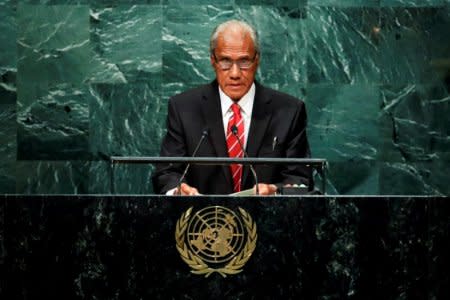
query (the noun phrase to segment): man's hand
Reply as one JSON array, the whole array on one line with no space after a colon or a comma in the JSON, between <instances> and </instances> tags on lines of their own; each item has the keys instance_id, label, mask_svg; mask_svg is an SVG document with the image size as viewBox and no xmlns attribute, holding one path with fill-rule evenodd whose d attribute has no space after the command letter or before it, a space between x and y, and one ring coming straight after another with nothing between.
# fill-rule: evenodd
<instances>
[{"instance_id":1,"label":"man's hand","mask_svg":"<svg viewBox=\"0 0 450 300\"><path fill-rule=\"evenodd\" d=\"M177 188L174 194L175 195L191 196L200 195L198 191L195 187L192 187L185 183L181 183L180 188L180 189Z\"/></svg>"},{"instance_id":2,"label":"man's hand","mask_svg":"<svg viewBox=\"0 0 450 300\"><path fill-rule=\"evenodd\" d=\"M259 195L274 195L277 191L277 187L273 184L271 184L259 183L258 186L259 191ZM256 194L256 184L253 188L254 192L255 196Z\"/></svg>"}]
</instances>

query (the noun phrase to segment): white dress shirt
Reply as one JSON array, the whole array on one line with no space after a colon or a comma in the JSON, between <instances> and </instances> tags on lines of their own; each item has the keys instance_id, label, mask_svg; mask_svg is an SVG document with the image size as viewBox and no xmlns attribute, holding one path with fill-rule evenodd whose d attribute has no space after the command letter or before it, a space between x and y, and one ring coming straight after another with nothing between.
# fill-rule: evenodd
<instances>
[{"instance_id":1,"label":"white dress shirt","mask_svg":"<svg viewBox=\"0 0 450 300\"><path fill-rule=\"evenodd\" d=\"M241 115L243 119L244 125L244 148L246 148L247 144L249 130L251 121L251 117L253 108L255 93L255 84L253 83L249 90L237 103L241 109ZM228 122L230 118L233 114L231 107L231 105L235 102L223 92L219 85L219 92L223 122L225 136L227 136L227 128Z\"/></svg>"}]
</instances>

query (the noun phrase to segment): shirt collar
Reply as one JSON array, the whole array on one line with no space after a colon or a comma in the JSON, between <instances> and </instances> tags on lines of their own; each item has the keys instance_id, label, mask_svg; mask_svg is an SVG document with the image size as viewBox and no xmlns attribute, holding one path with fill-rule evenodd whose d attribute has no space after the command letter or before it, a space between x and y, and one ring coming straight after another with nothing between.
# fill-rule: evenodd
<instances>
[{"instance_id":1,"label":"shirt collar","mask_svg":"<svg viewBox=\"0 0 450 300\"><path fill-rule=\"evenodd\" d=\"M252 110L254 100L255 96L255 83L252 83L252 85L247 93L237 102L241 108L241 112L245 114L246 115L250 115ZM225 94L219 86L219 91L222 113L222 117L225 117L234 101L229 97Z\"/></svg>"}]
</instances>

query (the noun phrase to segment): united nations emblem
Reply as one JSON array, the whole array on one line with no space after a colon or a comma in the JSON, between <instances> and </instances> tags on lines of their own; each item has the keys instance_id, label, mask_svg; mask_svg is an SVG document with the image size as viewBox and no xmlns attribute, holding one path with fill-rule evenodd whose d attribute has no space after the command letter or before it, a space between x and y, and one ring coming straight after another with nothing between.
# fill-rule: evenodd
<instances>
[{"instance_id":1,"label":"united nations emblem","mask_svg":"<svg viewBox=\"0 0 450 300\"><path fill-rule=\"evenodd\" d=\"M227 208L220 206L211 206L200 210L192 216L192 207L185 211L177 222L175 236L176 246L182 258L191 268L192 273L208 276L215 272L225 277L229 275L240 273L243 267L250 257L255 249L257 240L256 225L249 214L243 209L239 207L239 215Z\"/></svg>"}]
</instances>

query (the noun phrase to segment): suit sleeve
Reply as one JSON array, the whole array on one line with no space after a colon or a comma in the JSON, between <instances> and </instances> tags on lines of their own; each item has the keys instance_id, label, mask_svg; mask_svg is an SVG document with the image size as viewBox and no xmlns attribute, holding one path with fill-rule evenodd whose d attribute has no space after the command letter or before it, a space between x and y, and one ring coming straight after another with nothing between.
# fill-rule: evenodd
<instances>
[{"instance_id":1,"label":"suit sleeve","mask_svg":"<svg viewBox=\"0 0 450 300\"><path fill-rule=\"evenodd\" d=\"M182 157L186 155L186 146L185 137L181 120L180 121L179 113L172 98L168 105L168 111L166 123L167 131L161 145L160 157ZM176 187L181 176L183 168L181 164L158 164L153 174L152 179L154 192L164 194L171 189Z\"/></svg>"}]
</instances>

